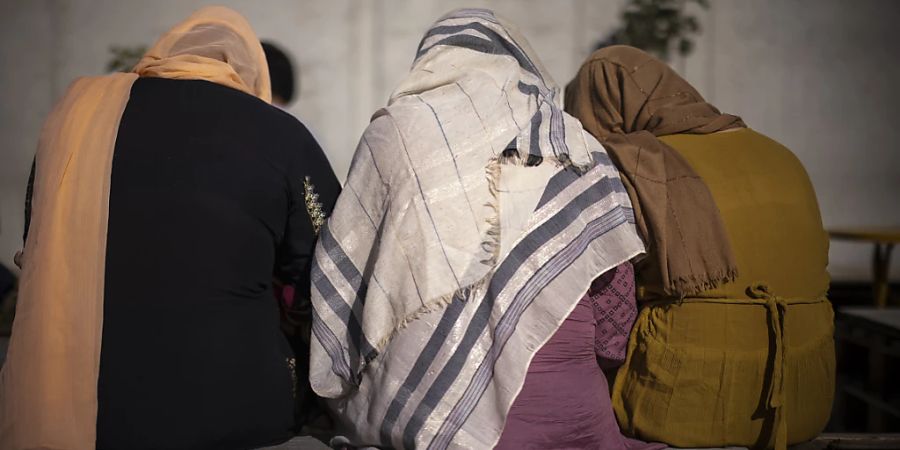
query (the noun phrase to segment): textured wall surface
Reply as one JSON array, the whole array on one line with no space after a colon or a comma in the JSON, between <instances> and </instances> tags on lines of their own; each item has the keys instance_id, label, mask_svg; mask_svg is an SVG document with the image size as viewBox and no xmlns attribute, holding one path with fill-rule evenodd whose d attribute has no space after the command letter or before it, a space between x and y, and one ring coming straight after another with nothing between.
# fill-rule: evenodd
<instances>
[{"instance_id":1,"label":"textured wall surface","mask_svg":"<svg viewBox=\"0 0 900 450\"><path fill-rule=\"evenodd\" d=\"M826 226L869 224L900 225L900 126L900 89L893 84L900 78L900 42L892 33L900 18L900 2L889 0L715 0L710 10L698 12L704 31L692 56L672 62L719 109L743 116L748 124L789 146L805 164L817 190ZM273 40L289 51L300 68L300 93L290 111L303 120L322 143L340 179L344 177L358 139L373 111L384 104L392 89L406 73L421 35L431 22L450 9L465 6L491 7L518 25L559 84L567 83L594 45L615 27L623 0L266 0L221 0L245 15L263 38ZM28 170L42 122L52 105L76 76L101 74L109 57L108 46L148 44L173 24L207 2L196 0L0 0L0 203L0 262L10 265L13 253L21 246L22 202ZM831 272L836 279L868 279L871 249L867 245L835 242L832 246ZM891 271L900 280L900 260Z\"/></svg>"}]
</instances>

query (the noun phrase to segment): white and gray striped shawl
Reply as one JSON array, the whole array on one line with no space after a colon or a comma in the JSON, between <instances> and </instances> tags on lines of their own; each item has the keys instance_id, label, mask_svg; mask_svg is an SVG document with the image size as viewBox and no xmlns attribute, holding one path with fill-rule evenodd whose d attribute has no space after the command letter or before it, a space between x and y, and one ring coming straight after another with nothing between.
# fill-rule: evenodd
<instances>
[{"instance_id":1,"label":"white and gray striped shawl","mask_svg":"<svg viewBox=\"0 0 900 450\"><path fill-rule=\"evenodd\" d=\"M595 277L643 251L627 195L604 149L570 116L562 112L560 93L516 31L487 10L458 10L442 18L425 34L409 77L398 88L387 107L377 113L360 141L344 190L329 221L322 230L312 270L313 333L310 378L314 391L327 398L341 420L341 430L353 444L403 448L491 448L500 436L510 405L521 388L531 358L568 316ZM543 158L543 164L528 168L522 163L528 154Z\"/></svg>"}]
</instances>

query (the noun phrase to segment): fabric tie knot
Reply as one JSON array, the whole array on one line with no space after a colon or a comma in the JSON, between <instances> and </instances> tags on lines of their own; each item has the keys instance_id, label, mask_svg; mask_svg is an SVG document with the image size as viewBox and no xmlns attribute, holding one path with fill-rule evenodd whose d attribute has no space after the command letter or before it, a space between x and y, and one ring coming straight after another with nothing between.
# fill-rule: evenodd
<instances>
[{"instance_id":1,"label":"fabric tie knot","mask_svg":"<svg viewBox=\"0 0 900 450\"><path fill-rule=\"evenodd\" d=\"M784 384L786 359L783 315L786 311L787 303L784 298L772 294L766 282L754 282L747 289L747 293L751 298L764 300L768 313L768 324L775 340L775 353L771 381L768 386L767 405L776 411L777 418L776 427L773 431L775 436L775 449L781 449L786 447L786 418L782 408L784 404Z\"/></svg>"}]
</instances>

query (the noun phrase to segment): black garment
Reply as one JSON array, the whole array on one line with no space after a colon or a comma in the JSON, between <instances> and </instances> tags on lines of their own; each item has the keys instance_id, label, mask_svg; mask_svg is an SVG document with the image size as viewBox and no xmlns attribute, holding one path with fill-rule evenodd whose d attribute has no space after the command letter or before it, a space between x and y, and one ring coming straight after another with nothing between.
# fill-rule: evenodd
<instances>
[{"instance_id":1,"label":"black garment","mask_svg":"<svg viewBox=\"0 0 900 450\"><path fill-rule=\"evenodd\" d=\"M245 93L204 81L140 79L134 85L118 131L112 170L106 268L103 334L99 383L98 449L243 449L275 444L291 438L293 423L292 375L288 364L293 354L279 327L279 310L271 289L273 275L286 282L306 286L315 236L304 199L304 177L310 176L326 212L330 212L340 188L324 154L305 127L289 115Z\"/></svg>"},{"instance_id":2,"label":"black garment","mask_svg":"<svg viewBox=\"0 0 900 450\"><path fill-rule=\"evenodd\" d=\"M25 205L24 223L23 244L27 239L28 232L30 227L32 206L34 178L35 179L36 162L33 158L29 178L27 183Z\"/></svg>"}]
</instances>

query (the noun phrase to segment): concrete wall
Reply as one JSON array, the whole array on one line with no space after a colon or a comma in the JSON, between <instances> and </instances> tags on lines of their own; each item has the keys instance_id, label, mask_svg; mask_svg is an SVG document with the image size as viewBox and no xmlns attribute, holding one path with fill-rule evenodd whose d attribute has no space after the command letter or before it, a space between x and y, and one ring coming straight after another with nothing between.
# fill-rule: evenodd
<instances>
[{"instance_id":1,"label":"concrete wall","mask_svg":"<svg viewBox=\"0 0 900 450\"><path fill-rule=\"evenodd\" d=\"M806 165L818 192L826 225L900 224L900 129L893 124L900 115L900 90L890 84L900 78L900 41L891 35L900 17L900 3L889 0L768 0L764 1L716 0L709 11L699 12L704 29L695 53L687 59L672 61L719 108L743 116L749 125L790 146ZM594 45L616 25L623 0L293 0L225 0L220 2L245 14L262 38L274 40L288 50L301 67L300 95L290 110L308 125L324 146L340 178L344 176L357 141L372 112L383 105L392 89L406 72L423 31L440 15L453 8L465 6L490 7L518 24L559 84L567 83ZM28 169L44 116L71 80L77 76L103 73L110 45L150 44L167 28L206 2L198 0L0 0L0 147L0 262L7 264L20 244L23 218L21 206ZM868 279L870 247L836 242L832 249L832 274L839 279ZM900 261L892 273L900 280Z\"/></svg>"},{"instance_id":2,"label":"concrete wall","mask_svg":"<svg viewBox=\"0 0 900 450\"><path fill-rule=\"evenodd\" d=\"M894 32L900 21L900 2L885 0L848 1L844 0L717 1L705 17L706 33L698 44L697 52L685 63L685 75L720 109L741 115L748 125L769 135L792 149L806 166L817 191L825 227L856 225L900 225L900 86L900 41ZM832 240L830 272L835 279L869 280L870 275L872 245ZM900 258L895 257L892 273L894 280L900 279Z\"/></svg>"}]
</instances>

